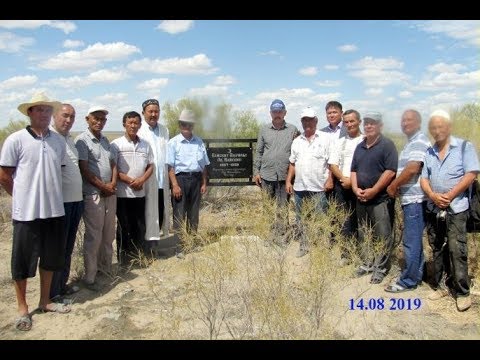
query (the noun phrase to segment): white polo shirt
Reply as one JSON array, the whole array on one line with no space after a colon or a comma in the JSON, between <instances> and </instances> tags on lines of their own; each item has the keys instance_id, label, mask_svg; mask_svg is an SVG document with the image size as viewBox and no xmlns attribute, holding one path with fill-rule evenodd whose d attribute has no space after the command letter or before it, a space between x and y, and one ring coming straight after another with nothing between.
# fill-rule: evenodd
<instances>
[{"instance_id":1,"label":"white polo shirt","mask_svg":"<svg viewBox=\"0 0 480 360\"><path fill-rule=\"evenodd\" d=\"M73 202L78 202L83 200L82 187L82 178L78 163L78 152L70 134L65 136L57 132L53 125L50 129L58 134L61 138L65 140L67 159L67 163L62 169L63 203Z\"/></svg>"},{"instance_id":2,"label":"white polo shirt","mask_svg":"<svg viewBox=\"0 0 480 360\"><path fill-rule=\"evenodd\" d=\"M38 137L29 127L22 129L8 136L3 145L0 157L0 167L16 167L13 176L12 209L12 219L20 221L31 221L37 219L46 219L65 215L63 203L62 188L62 178L61 167L67 163L65 141L56 133L49 131L45 137Z\"/></svg>"},{"instance_id":3,"label":"white polo shirt","mask_svg":"<svg viewBox=\"0 0 480 360\"><path fill-rule=\"evenodd\" d=\"M112 141L111 145L116 159L118 173L126 173L130 178L137 178L143 176L144 173L148 164L153 164L154 160L153 153L148 142L138 137L136 144L125 136L123 136ZM122 198L126 198L145 197L145 189L139 190L134 190L123 181L117 180L117 197Z\"/></svg>"}]
</instances>

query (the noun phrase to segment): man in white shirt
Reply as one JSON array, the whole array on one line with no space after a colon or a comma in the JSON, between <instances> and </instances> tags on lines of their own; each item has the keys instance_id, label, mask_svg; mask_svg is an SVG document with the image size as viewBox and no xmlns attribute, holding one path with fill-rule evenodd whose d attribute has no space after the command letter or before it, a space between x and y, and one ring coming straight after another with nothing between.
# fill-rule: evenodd
<instances>
[{"instance_id":1,"label":"man in white shirt","mask_svg":"<svg viewBox=\"0 0 480 360\"><path fill-rule=\"evenodd\" d=\"M343 116L343 127L347 130L347 135L334 140L330 147L328 164L334 178L334 198L343 208L348 214L345 222L342 228L342 232L344 236L356 236L357 231L356 204L356 197L351 188L351 182L350 178L351 170L351 165L354 151L358 144L363 140L363 136L360 130L361 118L359 112L355 110L346 110Z\"/></svg>"},{"instance_id":2,"label":"man in white shirt","mask_svg":"<svg viewBox=\"0 0 480 360\"><path fill-rule=\"evenodd\" d=\"M11 264L19 316L15 323L15 329L22 331L29 331L33 325L26 298L27 279L35 276L39 258L40 289L39 309L44 312L52 312L65 313L70 311L70 307L50 302L50 289L53 272L62 270L65 262L64 211L62 193L62 179L61 168L65 163L66 154L64 140L58 135L48 129L53 111L60 107L61 103L50 100L43 92L34 95L30 101L19 105L17 110L30 118L30 125L8 136L3 145L0 158L0 183L12 198L13 243Z\"/></svg>"},{"instance_id":3,"label":"man in white shirt","mask_svg":"<svg viewBox=\"0 0 480 360\"><path fill-rule=\"evenodd\" d=\"M64 270L55 272L53 276L50 292L50 297L53 298L57 296L70 295L78 291L80 287L73 285L67 285L70 273L72 253L74 248L78 227L84 208L82 190L82 179L78 163L78 152L70 134L70 130L74 124L76 115L75 110L71 104L63 104L54 114L51 129L59 134L65 141L67 157L66 165L62 169L62 183L63 203L65 211L65 230L66 242L65 265Z\"/></svg>"},{"instance_id":4,"label":"man in white shirt","mask_svg":"<svg viewBox=\"0 0 480 360\"><path fill-rule=\"evenodd\" d=\"M308 253L308 241L303 230L303 225L301 221L301 217L303 202L307 199L312 199L315 203L315 210L318 212L325 212L327 208L327 200L325 194L325 185L329 176L329 171L327 162L328 158L328 139L325 133L317 131L317 127L318 119L313 109L309 107L302 111L301 118L304 133L294 139L291 149L290 162L286 182L286 190L288 194L294 194L297 226L300 238L300 247L296 256L301 257ZM295 178L293 186L292 183L293 178Z\"/></svg>"},{"instance_id":5,"label":"man in white shirt","mask_svg":"<svg viewBox=\"0 0 480 360\"><path fill-rule=\"evenodd\" d=\"M118 175L117 198L117 209L116 214L120 225L117 229L117 240L118 258L124 266L136 258L144 250L145 228L145 192L144 185L152 174L154 161L152 151L150 145L144 139L140 138L137 134L142 124L140 114L134 111L124 113L123 120L123 125L125 128L125 135L112 141L112 147L116 159Z\"/></svg>"}]
</instances>

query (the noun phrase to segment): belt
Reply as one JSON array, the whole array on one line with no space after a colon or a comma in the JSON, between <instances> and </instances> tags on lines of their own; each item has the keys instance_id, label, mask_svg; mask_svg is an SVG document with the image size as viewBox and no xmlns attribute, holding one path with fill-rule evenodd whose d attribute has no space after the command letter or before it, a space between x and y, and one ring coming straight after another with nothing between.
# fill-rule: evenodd
<instances>
[{"instance_id":1,"label":"belt","mask_svg":"<svg viewBox=\"0 0 480 360\"><path fill-rule=\"evenodd\" d=\"M180 172L175 175L177 176L199 176L203 173L199 172Z\"/></svg>"}]
</instances>

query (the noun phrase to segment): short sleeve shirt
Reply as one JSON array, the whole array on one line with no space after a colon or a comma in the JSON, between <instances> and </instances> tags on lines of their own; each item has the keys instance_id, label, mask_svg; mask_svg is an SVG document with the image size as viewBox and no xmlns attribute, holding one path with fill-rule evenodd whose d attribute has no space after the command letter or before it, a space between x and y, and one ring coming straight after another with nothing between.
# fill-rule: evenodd
<instances>
[{"instance_id":1,"label":"short sleeve shirt","mask_svg":"<svg viewBox=\"0 0 480 360\"><path fill-rule=\"evenodd\" d=\"M175 169L175 174L182 172L202 172L205 167L210 164L204 143L203 143L202 139L194 135L189 141L180 133L168 141L167 164Z\"/></svg>"},{"instance_id":2,"label":"short sleeve shirt","mask_svg":"<svg viewBox=\"0 0 480 360\"><path fill-rule=\"evenodd\" d=\"M386 170L397 172L398 162L398 153L394 144L391 140L381 135L380 136L379 141L369 148L366 145L366 140L363 140L356 148L353 157L351 169L351 172L356 172L357 180L357 186L362 189L372 188L377 182ZM372 204L377 204L384 201L389 197L385 188L373 199L369 201Z\"/></svg>"},{"instance_id":3,"label":"short sleeve shirt","mask_svg":"<svg viewBox=\"0 0 480 360\"><path fill-rule=\"evenodd\" d=\"M75 141L75 145L78 151L79 161L88 161L88 169L97 177L105 183L111 182L112 174L111 161L114 161L114 155L111 150L111 146L107 138L103 134L99 140L88 129L76 137ZM89 195L98 194L102 191L84 179L83 184L83 195Z\"/></svg>"},{"instance_id":4,"label":"short sleeve shirt","mask_svg":"<svg viewBox=\"0 0 480 360\"><path fill-rule=\"evenodd\" d=\"M132 178L139 178L145 174L146 168L149 164L153 164L154 160L153 154L149 143L141 138L135 143L124 136L120 137L120 138L113 140L111 145L116 158L117 169L119 173L123 173ZM122 198L145 197L145 190L135 190L133 189L125 183L119 180L117 183L117 189L116 196Z\"/></svg>"},{"instance_id":5,"label":"short sleeve shirt","mask_svg":"<svg viewBox=\"0 0 480 360\"><path fill-rule=\"evenodd\" d=\"M451 136L449 147L444 159L440 160L438 147L434 144L427 152L421 177L429 180L432 190L438 193L446 193L454 187L467 172L480 172L480 167L478 157L474 147L470 142L466 143L464 154L462 154L462 144L464 140ZM468 190L453 199L448 210L450 212L456 214L467 210L469 206ZM427 202L427 208L432 211L437 213L438 209L434 205L433 201L429 199Z\"/></svg>"},{"instance_id":6,"label":"short sleeve shirt","mask_svg":"<svg viewBox=\"0 0 480 360\"><path fill-rule=\"evenodd\" d=\"M66 162L66 153L65 142L57 133L50 131L43 137L38 136L28 127L9 135L3 145L0 157L0 167L14 167L12 201L12 219L19 221L32 221L36 219L46 219L65 215L63 203L62 188L62 175L61 168Z\"/></svg>"}]
</instances>

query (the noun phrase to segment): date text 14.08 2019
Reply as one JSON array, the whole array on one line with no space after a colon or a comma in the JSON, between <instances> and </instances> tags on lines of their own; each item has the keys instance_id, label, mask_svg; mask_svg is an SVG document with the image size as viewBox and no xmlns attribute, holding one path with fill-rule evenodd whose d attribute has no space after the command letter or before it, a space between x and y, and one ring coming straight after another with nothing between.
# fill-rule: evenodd
<instances>
[{"instance_id":1,"label":"date text 14.08 2019","mask_svg":"<svg viewBox=\"0 0 480 360\"><path fill-rule=\"evenodd\" d=\"M389 310L393 311L410 310L417 310L421 307L422 303L420 298L391 298L387 299L387 301L383 298L373 298L367 299L360 298L356 299L349 299L349 310Z\"/></svg>"}]
</instances>

